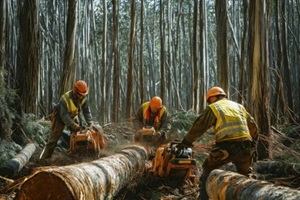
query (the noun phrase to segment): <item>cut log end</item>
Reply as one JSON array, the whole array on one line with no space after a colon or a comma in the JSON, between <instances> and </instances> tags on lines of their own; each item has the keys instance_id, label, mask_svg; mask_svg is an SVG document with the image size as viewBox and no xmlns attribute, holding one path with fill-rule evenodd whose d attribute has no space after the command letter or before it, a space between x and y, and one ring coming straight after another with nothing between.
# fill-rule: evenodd
<instances>
[{"instance_id":1,"label":"cut log end","mask_svg":"<svg viewBox=\"0 0 300 200\"><path fill-rule=\"evenodd\" d=\"M45 199L43 200L52 199L58 199L73 200L74 198L71 193L69 189L63 180L56 176L50 173L46 172L40 172L36 174L35 174L23 184L16 198L16 200L36 200Z\"/></svg>"}]
</instances>

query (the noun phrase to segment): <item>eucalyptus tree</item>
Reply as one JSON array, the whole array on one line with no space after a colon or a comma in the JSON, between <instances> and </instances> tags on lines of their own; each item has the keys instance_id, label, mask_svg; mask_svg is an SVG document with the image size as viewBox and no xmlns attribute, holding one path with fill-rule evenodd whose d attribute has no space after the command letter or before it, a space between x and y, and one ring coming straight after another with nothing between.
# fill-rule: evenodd
<instances>
[{"instance_id":1,"label":"eucalyptus tree","mask_svg":"<svg viewBox=\"0 0 300 200\"><path fill-rule=\"evenodd\" d=\"M228 44L227 29L228 25L227 8L227 4L228 4L227 0L217 1L219 0L215 1L216 24L217 44L217 60L218 78L218 82L217 84L223 88L229 97L229 89L230 85L229 80L229 73L228 52Z\"/></svg>"},{"instance_id":2,"label":"eucalyptus tree","mask_svg":"<svg viewBox=\"0 0 300 200\"><path fill-rule=\"evenodd\" d=\"M164 5L165 1L164 0L160 0L160 14L159 12L160 20L159 22L160 26L160 97L164 100L166 100L166 96L165 91L166 87L165 80L166 77L165 72L165 22Z\"/></svg>"},{"instance_id":3,"label":"eucalyptus tree","mask_svg":"<svg viewBox=\"0 0 300 200\"><path fill-rule=\"evenodd\" d=\"M133 88L133 81L134 77L133 75L134 65L134 61L135 33L135 29L136 17L135 10L136 4L135 0L131 0L131 19L130 38L129 51L128 55L129 59L128 63L127 86L126 105L126 111L125 116L126 118L130 118L132 116L132 112Z\"/></svg>"},{"instance_id":4,"label":"eucalyptus tree","mask_svg":"<svg viewBox=\"0 0 300 200\"><path fill-rule=\"evenodd\" d=\"M198 0L194 0L194 16L193 23L194 23L193 30L193 44L194 44L192 48L193 48L193 83L192 81L193 87L193 109L195 113L198 113L199 111L199 79L198 60L198 47L197 42L198 36L197 38L198 28L198 8L199 10L198 4Z\"/></svg>"},{"instance_id":5,"label":"eucalyptus tree","mask_svg":"<svg viewBox=\"0 0 300 200\"><path fill-rule=\"evenodd\" d=\"M269 5L267 0L254 0L250 2L249 17L249 82L249 110L253 115L260 129L261 134L267 137L270 135L269 99L270 86L269 59L268 33L269 29L268 25L269 17ZM259 159L269 158L269 153L272 151L269 151L269 142L265 140L260 140L258 148Z\"/></svg>"},{"instance_id":6,"label":"eucalyptus tree","mask_svg":"<svg viewBox=\"0 0 300 200\"><path fill-rule=\"evenodd\" d=\"M199 3L199 43L200 41L199 56L200 63L199 72L199 77L200 81L199 88L199 109L200 113L204 109L206 104L206 100L205 96L207 84L206 73L207 64L206 59L207 61L206 48L207 50L206 41L207 30L206 25L207 22L206 17L206 1L204 0L200 0Z\"/></svg>"},{"instance_id":7,"label":"eucalyptus tree","mask_svg":"<svg viewBox=\"0 0 300 200\"><path fill-rule=\"evenodd\" d=\"M120 98L120 74L119 55L119 28L118 30L119 24L119 17L118 19L119 13L119 0L112 0L113 6L113 11L112 15L113 19L113 100L111 117L113 121L114 122L118 122L119 118Z\"/></svg>"},{"instance_id":8,"label":"eucalyptus tree","mask_svg":"<svg viewBox=\"0 0 300 200\"><path fill-rule=\"evenodd\" d=\"M139 77L140 75L139 84L137 85L141 86L138 88L140 88L139 93L140 91L139 101L141 105L143 103L145 98L144 90L144 14L144 0L141 0L141 6L140 11L141 9L140 16L140 44L139 65Z\"/></svg>"},{"instance_id":9,"label":"eucalyptus tree","mask_svg":"<svg viewBox=\"0 0 300 200\"><path fill-rule=\"evenodd\" d=\"M1 0L0 3L0 10L1 14L0 19L0 68L2 74L4 69L5 63L6 41L5 37L6 33L6 0ZM3 75L0 76L3 77Z\"/></svg>"},{"instance_id":10,"label":"eucalyptus tree","mask_svg":"<svg viewBox=\"0 0 300 200\"><path fill-rule=\"evenodd\" d=\"M39 14L39 0L24 0L19 2L20 15L19 17L20 27L18 51L17 76L19 92L19 95L22 100L20 103L18 111L20 115L23 112L28 113L32 113L37 114L37 100L38 82L38 78L40 67L40 43Z\"/></svg>"},{"instance_id":11,"label":"eucalyptus tree","mask_svg":"<svg viewBox=\"0 0 300 200\"><path fill-rule=\"evenodd\" d=\"M102 30L103 28L102 41L102 54L101 79L100 81L101 85L101 94L100 101L101 105L99 106L102 113L107 113L108 109L108 106L107 106L109 95L107 95L106 85L107 86L106 80L106 76L107 72L106 73L107 65L107 20L107 7L106 0L102 0L103 13ZM103 124L103 123L108 121L108 115L102 114L101 114L99 116L100 123Z\"/></svg>"},{"instance_id":12,"label":"eucalyptus tree","mask_svg":"<svg viewBox=\"0 0 300 200\"><path fill-rule=\"evenodd\" d=\"M67 24L66 43L64 55L64 59L61 78L60 83L60 95L61 95L71 88L72 88L72 85L75 81L76 57L76 53L75 49L76 41L77 19L77 0L68 0L68 7Z\"/></svg>"}]
</instances>

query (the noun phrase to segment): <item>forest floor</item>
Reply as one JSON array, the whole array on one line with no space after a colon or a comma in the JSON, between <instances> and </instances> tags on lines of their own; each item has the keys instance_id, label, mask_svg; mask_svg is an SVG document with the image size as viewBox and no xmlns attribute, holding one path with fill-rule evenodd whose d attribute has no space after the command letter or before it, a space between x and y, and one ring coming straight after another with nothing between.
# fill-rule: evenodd
<instances>
[{"instance_id":1,"label":"forest floor","mask_svg":"<svg viewBox=\"0 0 300 200\"><path fill-rule=\"evenodd\" d=\"M116 200L147 199L157 200L168 199L179 199L188 200L197 199L199 192L198 186L192 185L189 181L181 182L177 182L171 181L165 178L152 177L151 181L147 180L141 182L128 184L126 188L122 189L114 199ZM271 160L260 162L254 167L257 179L270 181L275 184L293 188L300 189L300 171L299 162L295 163L291 161ZM38 141L34 141L37 145L37 149L27 164L23 167L21 171L15 174L10 180L17 181L31 174L34 169L38 167L49 166L62 166L92 161L100 158L92 153L86 154L82 154L82 156L67 154L66 150L63 146L63 143L57 147L51 159L39 161L39 157L45 142ZM107 148L101 152L100 157L103 157L112 155L119 150L132 143L133 130L129 123L125 122L124 123L114 124L109 124L102 127L107 140ZM280 154L280 159L287 157L290 159L295 161L295 157L299 160L299 151L296 151L284 145L284 141L291 141L286 138L282 139L281 134L275 134L274 140L273 144L277 146L276 150L273 154ZM211 137L207 136L204 142L196 143L194 147L199 164L199 168L201 172L201 164L208 153L212 142ZM0 194L0 200L9 200L14 199L20 186L16 186ZM0 190L6 187L10 184L9 181L5 181L1 179ZM292 142L299 146L299 137L296 143L294 139ZM177 137L176 133L171 134L171 138ZM230 165L225 167L228 169L232 168ZM290 152L287 156L285 152ZM279 148L277 147L280 142ZM31 138L33 137L27 136L25 136Z\"/></svg>"}]
</instances>

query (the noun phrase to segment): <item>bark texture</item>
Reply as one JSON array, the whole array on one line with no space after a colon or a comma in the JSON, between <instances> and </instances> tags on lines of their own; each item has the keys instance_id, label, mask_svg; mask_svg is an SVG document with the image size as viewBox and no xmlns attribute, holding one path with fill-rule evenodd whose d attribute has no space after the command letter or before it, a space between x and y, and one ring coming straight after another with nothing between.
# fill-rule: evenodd
<instances>
[{"instance_id":1,"label":"bark texture","mask_svg":"<svg viewBox=\"0 0 300 200\"><path fill-rule=\"evenodd\" d=\"M14 158L10 160L6 163L0 168L0 175L6 177L11 177L16 173L20 171L27 163L35 151L36 149L36 147L34 143L28 143L23 149L23 150L18 153Z\"/></svg>"},{"instance_id":2,"label":"bark texture","mask_svg":"<svg viewBox=\"0 0 300 200\"><path fill-rule=\"evenodd\" d=\"M141 146L135 145L131 145L113 155L96 160L92 162L66 166L49 168L39 170L25 181L22 185L16 199L18 200L45 199L84 200L92 200L112 199L119 191L135 177L139 174L139 172L143 173L145 164L147 157L147 150Z\"/></svg>"},{"instance_id":3,"label":"bark texture","mask_svg":"<svg viewBox=\"0 0 300 200\"><path fill-rule=\"evenodd\" d=\"M300 199L300 191L296 190L286 187L280 186L276 186L270 182L251 179L237 173L233 172L226 171L220 170L213 170L209 176L206 185L206 189L210 199L219 200L229 200L233 199L238 200L251 200L255 199L266 200L293 200Z\"/></svg>"}]
</instances>

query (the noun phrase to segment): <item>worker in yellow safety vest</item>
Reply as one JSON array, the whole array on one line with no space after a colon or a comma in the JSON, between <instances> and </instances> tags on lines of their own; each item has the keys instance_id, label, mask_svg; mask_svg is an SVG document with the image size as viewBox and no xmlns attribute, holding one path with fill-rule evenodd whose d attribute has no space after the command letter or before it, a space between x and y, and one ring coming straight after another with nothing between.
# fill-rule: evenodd
<instances>
[{"instance_id":1,"label":"worker in yellow safety vest","mask_svg":"<svg viewBox=\"0 0 300 200\"><path fill-rule=\"evenodd\" d=\"M87 99L88 91L88 87L86 81L80 80L76 82L75 81L73 89L67 92L61 96L59 103L55 105L51 114L51 121L52 123L50 136L46 145L40 156L40 159L49 158L51 157L58 141L62 134L66 125L72 132L78 132L81 128L78 118L81 110L84 117L88 127L92 128L93 125L91 112L88 103Z\"/></svg>"},{"instance_id":2,"label":"worker in yellow safety vest","mask_svg":"<svg viewBox=\"0 0 300 200\"><path fill-rule=\"evenodd\" d=\"M157 143L164 143L166 142L168 138L168 134L171 128L170 117L170 115L167 109L162 103L162 99L158 96L154 96L150 101L144 103L140 106L136 112L133 120L134 126L136 130L134 137L134 141L140 141L141 137L141 132L142 128L147 126L154 127L155 131L155 139Z\"/></svg>"},{"instance_id":3,"label":"worker in yellow safety vest","mask_svg":"<svg viewBox=\"0 0 300 200\"><path fill-rule=\"evenodd\" d=\"M248 176L252 173L252 165L255 160L256 162L256 145L258 138L258 128L256 123L253 118L242 105L227 99L226 94L222 88L218 87L211 87L207 93L206 98L208 106L195 121L181 142L177 147L179 149L186 147L193 147L192 143L202 136L209 128L213 127L215 136L215 144L211 150L210 153L202 165L203 172L200 178L201 184L200 199L204 200L208 199L207 193L205 187L206 181L208 176L212 170L217 169L231 161L236 167L238 173Z\"/></svg>"}]
</instances>

